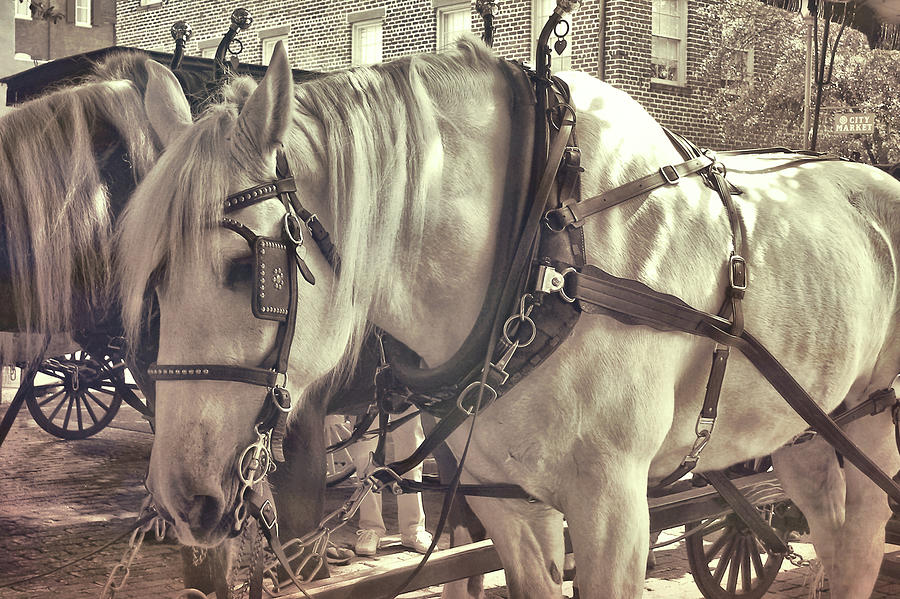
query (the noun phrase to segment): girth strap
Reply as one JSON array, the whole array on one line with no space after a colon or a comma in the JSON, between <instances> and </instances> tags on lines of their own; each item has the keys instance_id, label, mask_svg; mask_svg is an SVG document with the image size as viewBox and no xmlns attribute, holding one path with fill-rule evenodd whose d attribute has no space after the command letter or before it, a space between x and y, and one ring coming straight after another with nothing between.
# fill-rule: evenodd
<instances>
[{"instance_id":1,"label":"girth strap","mask_svg":"<svg viewBox=\"0 0 900 599\"><path fill-rule=\"evenodd\" d=\"M683 332L712 339L718 343L739 349L794 410L798 414L837 451L895 500L900 501L900 486L866 455L860 449L814 401L804 389L763 345L745 330L739 336L731 335L731 324L727 319L695 309L676 297L658 292L637 281L618 278L594 266L586 266L581 273L571 273L571 296L576 298L588 312L605 313L627 324L643 324L661 330Z\"/></svg>"}]
</instances>

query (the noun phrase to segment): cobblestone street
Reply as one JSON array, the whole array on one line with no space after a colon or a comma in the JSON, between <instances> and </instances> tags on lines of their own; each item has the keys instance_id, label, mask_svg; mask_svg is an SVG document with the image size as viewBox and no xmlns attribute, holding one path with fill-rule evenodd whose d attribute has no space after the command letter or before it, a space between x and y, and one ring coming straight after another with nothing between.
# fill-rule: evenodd
<instances>
[{"instance_id":1,"label":"cobblestone street","mask_svg":"<svg viewBox=\"0 0 900 599\"><path fill-rule=\"evenodd\" d=\"M119 561L126 547L130 525L144 495L142 484L152 440L149 429L133 410L125 405L110 427L84 441L62 441L47 434L34 423L24 407L0 453L0 599L77 599L98 597L113 566ZM147 540L134 564L125 589L117 598L173 597L182 587L180 555L175 542ZM688 571L684 546L679 544L657 551L658 566L646 578L644 597L666 599L702 599ZM785 565L766 598L806 598L805 583L811 570ZM882 575L873 599L900 598L900 582ZM495 599L508 597L501 573L488 575L489 597ZM394 559L415 560L415 554L401 552L395 537L388 537L388 546L379 553ZM386 499L384 512L389 530L396 530L396 513L391 498ZM349 547L354 539L355 523L351 522L334 540ZM339 572L374 568L378 559L357 560ZM437 522L438 498L432 497L426 502L430 528ZM347 487L329 493L329 504L337 505L350 491ZM436 587L404 596L425 597L440 596ZM801 543L794 544L806 557L811 555L811 546ZM9 397L4 395L0 416L6 412ZM91 552L90 557L69 563ZM571 583L567 583L566 590L571 595Z\"/></svg>"}]
</instances>

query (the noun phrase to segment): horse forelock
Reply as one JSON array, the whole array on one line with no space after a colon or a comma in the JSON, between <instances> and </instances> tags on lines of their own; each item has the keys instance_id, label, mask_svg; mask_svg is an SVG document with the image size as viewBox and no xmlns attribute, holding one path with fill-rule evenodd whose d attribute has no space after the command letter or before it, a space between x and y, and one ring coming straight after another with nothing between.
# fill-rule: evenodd
<instances>
[{"instance_id":1,"label":"horse forelock","mask_svg":"<svg viewBox=\"0 0 900 599\"><path fill-rule=\"evenodd\" d=\"M3 217L0 226L5 237L5 276L10 276L18 330L42 333L68 330L85 316L78 311L105 309L109 304L112 220L111 201L124 202L127 198L110 198L107 186L112 169L147 171L156 151L147 134L142 100L135 87L126 82L92 82L51 93L26 103L0 119L0 159L5 163L0 172L0 205ZM116 173L121 178L135 176L128 172ZM127 154L130 164L116 162Z\"/></svg>"},{"instance_id":2,"label":"horse forelock","mask_svg":"<svg viewBox=\"0 0 900 599\"><path fill-rule=\"evenodd\" d=\"M217 227L223 216L223 203L234 175L234 164L227 150L237 113L230 105L217 105L208 109L194 125L167 147L156 166L140 184L122 215L117 228L117 268L122 317L126 335L135 348L140 337L144 294L149 285L165 286L182 275L185 270L199 262L208 264L215 270L220 267L216 259L219 254Z\"/></svg>"}]
</instances>

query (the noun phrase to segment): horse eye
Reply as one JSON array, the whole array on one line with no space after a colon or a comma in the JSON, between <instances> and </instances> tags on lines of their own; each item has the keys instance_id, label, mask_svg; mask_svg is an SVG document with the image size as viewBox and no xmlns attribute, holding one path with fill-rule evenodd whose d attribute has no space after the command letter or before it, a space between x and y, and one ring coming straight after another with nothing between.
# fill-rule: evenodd
<instances>
[{"instance_id":1,"label":"horse eye","mask_svg":"<svg viewBox=\"0 0 900 599\"><path fill-rule=\"evenodd\" d=\"M225 280L225 286L233 288L241 284L252 282L253 274L253 257L247 257L229 261L226 271Z\"/></svg>"}]
</instances>

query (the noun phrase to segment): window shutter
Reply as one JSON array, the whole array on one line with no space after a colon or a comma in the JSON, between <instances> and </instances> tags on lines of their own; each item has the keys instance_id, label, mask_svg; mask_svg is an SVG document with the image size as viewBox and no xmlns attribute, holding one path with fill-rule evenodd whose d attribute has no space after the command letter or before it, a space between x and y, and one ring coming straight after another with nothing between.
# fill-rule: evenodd
<instances>
[{"instance_id":1,"label":"window shutter","mask_svg":"<svg viewBox=\"0 0 900 599\"><path fill-rule=\"evenodd\" d=\"M66 21L69 23L75 23L75 0L66 0Z\"/></svg>"},{"instance_id":2,"label":"window shutter","mask_svg":"<svg viewBox=\"0 0 900 599\"><path fill-rule=\"evenodd\" d=\"M91 19L92 25L98 26L104 24L104 17L103 13L104 9L104 0L91 0Z\"/></svg>"}]
</instances>

